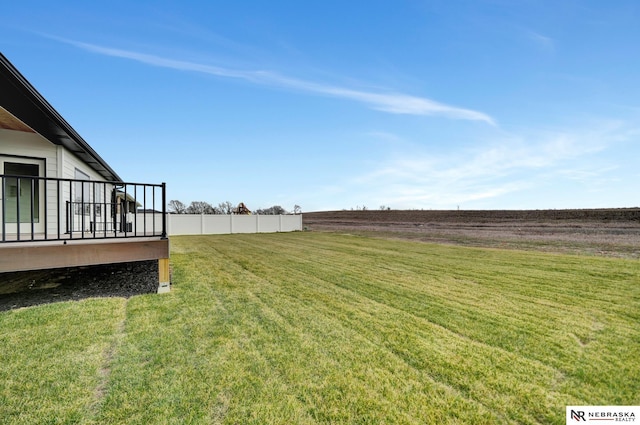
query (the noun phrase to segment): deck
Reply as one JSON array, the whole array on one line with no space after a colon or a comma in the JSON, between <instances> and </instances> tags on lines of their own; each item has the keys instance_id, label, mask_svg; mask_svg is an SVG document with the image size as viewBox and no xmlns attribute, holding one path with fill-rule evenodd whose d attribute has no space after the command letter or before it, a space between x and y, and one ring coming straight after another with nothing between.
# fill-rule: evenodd
<instances>
[{"instance_id":1,"label":"deck","mask_svg":"<svg viewBox=\"0 0 640 425\"><path fill-rule=\"evenodd\" d=\"M168 289L169 275L169 243L166 224L166 184L149 184L68 179L18 175L0 175L0 273L155 260L159 260L159 291Z\"/></svg>"},{"instance_id":2,"label":"deck","mask_svg":"<svg viewBox=\"0 0 640 425\"><path fill-rule=\"evenodd\" d=\"M80 239L56 241L7 242L0 245L0 272L10 272L105 264L152 260L169 259L169 240L165 238L153 237L147 238L93 239Z\"/></svg>"}]
</instances>

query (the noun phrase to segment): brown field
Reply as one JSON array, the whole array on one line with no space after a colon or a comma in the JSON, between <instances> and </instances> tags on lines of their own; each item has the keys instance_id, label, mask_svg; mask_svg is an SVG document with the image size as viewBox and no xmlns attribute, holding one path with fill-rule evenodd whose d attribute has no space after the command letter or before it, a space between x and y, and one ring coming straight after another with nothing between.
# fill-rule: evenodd
<instances>
[{"instance_id":1,"label":"brown field","mask_svg":"<svg viewBox=\"0 0 640 425\"><path fill-rule=\"evenodd\" d=\"M436 210L332 211L303 213L303 226L307 231L330 231L390 238L403 238L428 242L515 249L525 249L634 258L640 258L640 208L614 209L536 210L476 210L454 211Z\"/></svg>"}]
</instances>

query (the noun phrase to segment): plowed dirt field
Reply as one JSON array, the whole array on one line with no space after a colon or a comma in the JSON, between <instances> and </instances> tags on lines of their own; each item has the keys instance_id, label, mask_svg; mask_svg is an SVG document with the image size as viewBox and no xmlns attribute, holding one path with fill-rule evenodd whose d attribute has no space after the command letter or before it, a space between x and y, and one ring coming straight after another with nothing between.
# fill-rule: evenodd
<instances>
[{"instance_id":1,"label":"plowed dirt field","mask_svg":"<svg viewBox=\"0 0 640 425\"><path fill-rule=\"evenodd\" d=\"M526 249L611 256L630 258L640 258L640 207L617 209L533 210L488 210L454 211L435 210L332 211L303 213L303 226L306 230L338 232L390 238L403 238L429 242L516 249Z\"/></svg>"}]
</instances>

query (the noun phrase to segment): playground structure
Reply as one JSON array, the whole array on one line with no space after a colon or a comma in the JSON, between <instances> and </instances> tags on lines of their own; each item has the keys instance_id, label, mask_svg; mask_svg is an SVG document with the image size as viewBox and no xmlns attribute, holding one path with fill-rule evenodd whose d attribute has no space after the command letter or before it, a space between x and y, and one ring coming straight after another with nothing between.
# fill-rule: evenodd
<instances>
[{"instance_id":1,"label":"playground structure","mask_svg":"<svg viewBox=\"0 0 640 425\"><path fill-rule=\"evenodd\" d=\"M251 215L251 210L249 210L243 202L240 202L237 207L233 210L233 214L242 215Z\"/></svg>"}]
</instances>

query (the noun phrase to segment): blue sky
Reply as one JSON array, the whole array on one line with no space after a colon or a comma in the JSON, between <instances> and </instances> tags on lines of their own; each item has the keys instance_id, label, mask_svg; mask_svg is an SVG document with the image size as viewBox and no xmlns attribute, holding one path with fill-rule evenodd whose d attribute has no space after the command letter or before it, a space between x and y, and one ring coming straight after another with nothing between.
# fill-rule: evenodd
<instances>
[{"instance_id":1,"label":"blue sky","mask_svg":"<svg viewBox=\"0 0 640 425\"><path fill-rule=\"evenodd\" d=\"M253 209L279 205L290 211L296 203L305 211L387 206L396 209L521 209L627 207L640 206L640 2L633 0L599 1L494 0L356 1L113 1L107 2L29 1L5 3L0 21L0 50L127 182L167 182L170 200L245 203Z\"/></svg>"}]
</instances>

